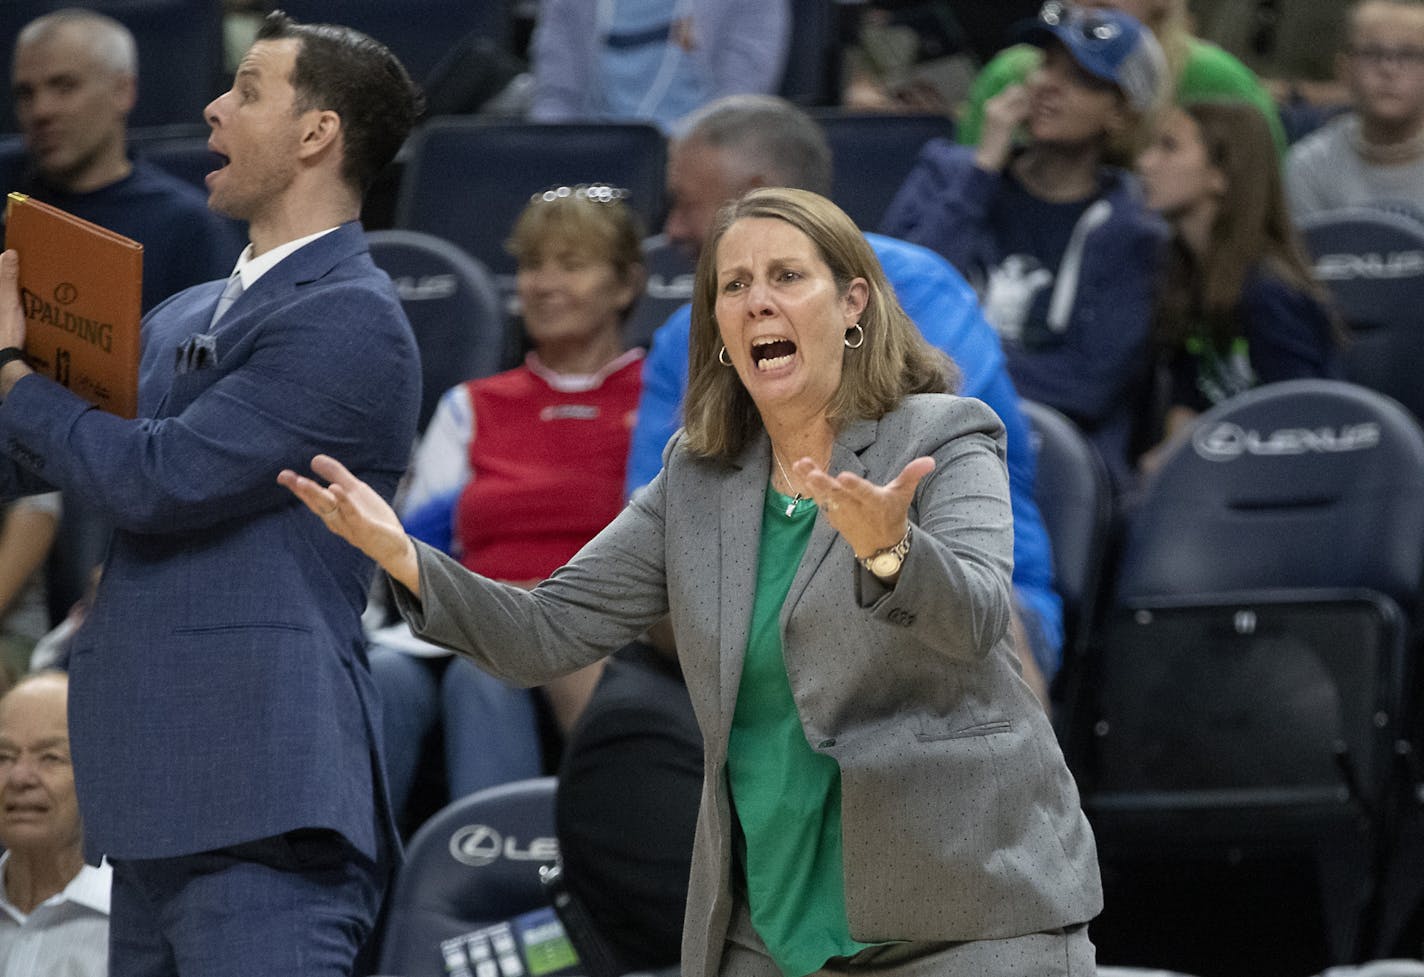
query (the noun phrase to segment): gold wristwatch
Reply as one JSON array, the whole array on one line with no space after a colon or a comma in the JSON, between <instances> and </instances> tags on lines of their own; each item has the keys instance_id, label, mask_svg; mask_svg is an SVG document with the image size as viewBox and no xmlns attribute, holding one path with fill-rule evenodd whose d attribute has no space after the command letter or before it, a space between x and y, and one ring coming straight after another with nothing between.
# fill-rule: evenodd
<instances>
[{"instance_id":1,"label":"gold wristwatch","mask_svg":"<svg viewBox=\"0 0 1424 977\"><path fill-rule=\"evenodd\" d=\"M908 528L903 538L892 546L878 550L861 559L861 563L869 572L882 579L892 577L898 573L910 548L911 534Z\"/></svg>"}]
</instances>

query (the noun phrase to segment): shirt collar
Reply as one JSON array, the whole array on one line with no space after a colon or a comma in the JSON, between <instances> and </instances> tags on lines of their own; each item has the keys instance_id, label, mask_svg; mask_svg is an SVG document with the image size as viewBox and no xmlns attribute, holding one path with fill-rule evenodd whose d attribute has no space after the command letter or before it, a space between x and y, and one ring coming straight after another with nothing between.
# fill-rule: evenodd
<instances>
[{"instance_id":1,"label":"shirt collar","mask_svg":"<svg viewBox=\"0 0 1424 977\"><path fill-rule=\"evenodd\" d=\"M61 892L44 901L40 906L47 906L71 902L104 915L109 916L112 879L112 870L106 859L97 868L86 863ZM12 905L8 899L4 884L11 854L7 851L0 855L0 910L18 919L23 919L27 916Z\"/></svg>"},{"instance_id":2,"label":"shirt collar","mask_svg":"<svg viewBox=\"0 0 1424 977\"><path fill-rule=\"evenodd\" d=\"M285 258L306 245L338 228L332 227L327 229L287 242L268 251L257 257L252 257L253 246L249 243L238 257L235 271L241 278L244 291L251 289L258 280Z\"/></svg>"}]
</instances>

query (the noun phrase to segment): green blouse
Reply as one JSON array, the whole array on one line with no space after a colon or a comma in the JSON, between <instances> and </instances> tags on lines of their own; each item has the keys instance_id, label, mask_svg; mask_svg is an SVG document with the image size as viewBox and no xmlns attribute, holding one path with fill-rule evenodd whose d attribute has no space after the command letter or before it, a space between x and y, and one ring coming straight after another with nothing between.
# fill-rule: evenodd
<instances>
[{"instance_id":1,"label":"green blouse","mask_svg":"<svg viewBox=\"0 0 1424 977\"><path fill-rule=\"evenodd\" d=\"M786 515L792 499L768 487L764 508L755 595L747 648L730 736L727 766L733 806L745 844L742 853L751 921L786 977L801 977L821 968L831 956L849 956L870 945L852 940L846 913L842 854L840 772L835 760L812 750L806 740L794 702L780 640L779 616L814 526L817 508L811 500L800 500L791 516Z\"/></svg>"}]
</instances>

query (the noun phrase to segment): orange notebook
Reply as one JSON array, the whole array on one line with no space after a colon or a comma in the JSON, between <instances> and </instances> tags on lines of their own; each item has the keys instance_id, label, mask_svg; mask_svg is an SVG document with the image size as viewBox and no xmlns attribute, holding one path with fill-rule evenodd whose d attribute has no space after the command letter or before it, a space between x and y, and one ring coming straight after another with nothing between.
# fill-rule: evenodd
<instances>
[{"instance_id":1,"label":"orange notebook","mask_svg":"<svg viewBox=\"0 0 1424 977\"><path fill-rule=\"evenodd\" d=\"M129 419L137 415L142 281L142 244L19 193L8 194L5 246L18 252L21 301L26 317L26 355L31 367L107 411Z\"/></svg>"}]
</instances>

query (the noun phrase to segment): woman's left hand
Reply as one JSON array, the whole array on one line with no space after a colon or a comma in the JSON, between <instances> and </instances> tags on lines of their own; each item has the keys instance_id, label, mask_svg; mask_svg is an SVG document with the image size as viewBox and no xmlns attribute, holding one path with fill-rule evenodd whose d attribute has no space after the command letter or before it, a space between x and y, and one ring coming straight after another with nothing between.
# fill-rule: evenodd
<instances>
[{"instance_id":1,"label":"woman's left hand","mask_svg":"<svg viewBox=\"0 0 1424 977\"><path fill-rule=\"evenodd\" d=\"M829 522L851 546L856 556L861 558L898 544L908 530L908 511L916 487L935 467L934 458L923 456L911 460L894 479L882 487L847 471L833 477L808 457L799 460L792 466L802 485L808 489Z\"/></svg>"}]
</instances>

